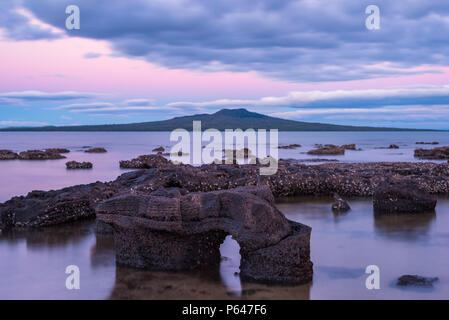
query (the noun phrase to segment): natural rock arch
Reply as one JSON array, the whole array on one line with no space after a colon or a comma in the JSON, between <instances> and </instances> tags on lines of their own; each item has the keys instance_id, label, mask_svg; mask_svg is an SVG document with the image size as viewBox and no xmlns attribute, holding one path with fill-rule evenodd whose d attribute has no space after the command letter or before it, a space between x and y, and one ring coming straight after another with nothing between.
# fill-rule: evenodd
<instances>
[{"instance_id":1,"label":"natural rock arch","mask_svg":"<svg viewBox=\"0 0 449 320\"><path fill-rule=\"evenodd\" d=\"M129 193L106 200L97 206L97 216L99 220L112 226L116 245L117 261L119 265L156 270L184 270L193 269L205 264L217 264L221 261L219 247L227 235L231 235L239 243L241 256L240 277L245 280L279 283L306 283L312 279L312 263L310 259L310 227L288 220L274 205L274 198L268 186L244 187L228 190L182 194L179 188L159 189L147 195Z\"/></svg>"}]
</instances>

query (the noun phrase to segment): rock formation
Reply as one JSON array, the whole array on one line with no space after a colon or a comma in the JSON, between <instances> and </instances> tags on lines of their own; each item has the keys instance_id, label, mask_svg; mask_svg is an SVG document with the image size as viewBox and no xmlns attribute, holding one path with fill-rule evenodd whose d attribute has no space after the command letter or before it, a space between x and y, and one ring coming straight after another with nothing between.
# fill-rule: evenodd
<instances>
[{"instance_id":1,"label":"rock formation","mask_svg":"<svg viewBox=\"0 0 449 320\"><path fill-rule=\"evenodd\" d=\"M242 187L235 189L207 192L196 192L183 194L179 188L162 188L148 194L127 193L104 201L97 206L97 216L99 220L112 226L116 245L117 261L119 265L156 270L187 270L196 268L204 264L218 264L220 260L219 246L227 235L231 235L240 244L241 264L241 277L246 280L279 283L306 283L312 279L312 264L310 260L310 227L287 220L274 206L274 198L268 186L259 187Z\"/></svg>"},{"instance_id":2,"label":"rock formation","mask_svg":"<svg viewBox=\"0 0 449 320\"><path fill-rule=\"evenodd\" d=\"M323 146L319 145L318 144L317 149L313 149L307 152L308 154L313 155L344 155L346 148L343 146L327 145Z\"/></svg>"},{"instance_id":3,"label":"rock formation","mask_svg":"<svg viewBox=\"0 0 449 320\"><path fill-rule=\"evenodd\" d=\"M49 148L44 150L46 151L44 152L53 153L70 153L70 150L65 148Z\"/></svg>"},{"instance_id":4,"label":"rock formation","mask_svg":"<svg viewBox=\"0 0 449 320\"><path fill-rule=\"evenodd\" d=\"M100 148L102 147L98 148L91 148L84 151L84 152L89 153L105 153L108 151L104 148Z\"/></svg>"},{"instance_id":5,"label":"rock formation","mask_svg":"<svg viewBox=\"0 0 449 320\"><path fill-rule=\"evenodd\" d=\"M27 151L21 152L19 155L19 159L22 160L53 160L62 159L67 158L58 153L51 150L50 151L44 150L46 151L38 150L29 150Z\"/></svg>"},{"instance_id":6,"label":"rock formation","mask_svg":"<svg viewBox=\"0 0 449 320\"><path fill-rule=\"evenodd\" d=\"M403 181L398 181L400 182L383 183L374 191L373 200L374 211L377 213L421 213L434 211L437 202L435 197L431 195L425 190L415 185L411 182L406 183Z\"/></svg>"},{"instance_id":7,"label":"rock formation","mask_svg":"<svg viewBox=\"0 0 449 320\"><path fill-rule=\"evenodd\" d=\"M344 213L345 213L351 209L348 203L337 194L334 194L334 198L335 200L332 205L332 211L337 214Z\"/></svg>"},{"instance_id":8,"label":"rock formation","mask_svg":"<svg viewBox=\"0 0 449 320\"><path fill-rule=\"evenodd\" d=\"M186 193L195 192L205 192L231 189L242 186L268 185L275 197L302 195L330 195L337 193L343 197L372 197L377 186L390 181L402 182L412 188L417 188L431 194L449 194L449 165L432 163L329 163L318 165L306 165L290 161L280 160L277 173L270 176L259 176L260 165L234 165L214 164L197 167L186 165L175 165L161 156L153 155L121 164L123 168L127 165L149 169L132 171L121 175L114 181L106 183L97 182L84 186L77 186L55 191L32 193L25 197L16 197L0 205L0 225L5 220L8 228L16 228L13 212L26 212L26 217L20 220L23 226L40 226L32 221L42 221L43 224L47 223L47 218L37 218L46 216L46 208L58 203L59 199L73 196L73 200L87 198L89 204L83 209L91 213L98 202L116 195L131 192L150 193L160 188L176 187ZM55 221L59 223L69 221L75 216L85 217L81 212L74 212L68 206L65 210L67 220L62 213Z\"/></svg>"},{"instance_id":9,"label":"rock formation","mask_svg":"<svg viewBox=\"0 0 449 320\"><path fill-rule=\"evenodd\" d=\"M449 146L445 146L447 147L439 147L431 149L416 149L414 153L414 156L421 159L434 160L442 160L449 159Z\"/></svg>"},{"instance_id":10,"label":"rock formation","mask_svg":"<svg viewBox=\"0 0 449 320\"><path fill-rule=\"evenodd\" d=\"M154 152L164 152L165 151L165 147L164 149L161 145L160 147L158 147L152 150Z\"/></svg>"},{"instance_id":11,"label":"rock formation","mask_svg":"<svg viewBox=\"0 0 449 320\"><path fill-rule=\"evenodd\" d=\"M294 149L299 148L302 146L299 144L291 144L287 145L277 147L280 149Z\"/></svg>"},{"instance_id":12,"label":"rock formation","mask_svg":"<svg viewBox=\"0 0 449 320\"><path fill-rule=\"evenodd\" d=\"M69 161L71 162L67 162L66 165L67 169L72 169L70 170L77 169L91 169L93 166L94 165L90 162L85 162Z\"/></svg>"},{"instance_id":13,"label":"rock formation","mask_svg":"<svg viewBox=\"0 0 449 320\"><path fill-rule=\"evenodd\" d=\"M142 155L137 158L129 160L120 161L120 167L127 169L144 169L159 168L172 167L175 165L161 155Z\"/></svg>"},{"instance_id":14,"label":"rock formation","mask_svg":"<svg viewBox=\"0 0 449 320\"><path fill-rule=\"evenodd\" d=\"M433 142L416 142L416 144L427 145L425 144L433 145L437 145L440 143L435 141Z\"/></svg>"},{"instance_id":15,"label":"rock formation","mask_svg":"<svg viewBox=\"0 0 449 320\"><path fill-rule=\"evenodd\" d=\"M399 277L396 284L399 286L405 286L426 287L433 287L433 284L439 280L439 278L437 277L424 277L416 275L404 275L400 277Z\"/></svg>"},{"instance_id":16,"label":"rock formation","mask_svg":"<svg viewBox=\"0 0 449 320\"><path fill-rule=\"evenodd\" d=\"M10 150L0 150L0 160L14 160L19 158L19 155L16 153Z\"/></svg>"}]
</instances>

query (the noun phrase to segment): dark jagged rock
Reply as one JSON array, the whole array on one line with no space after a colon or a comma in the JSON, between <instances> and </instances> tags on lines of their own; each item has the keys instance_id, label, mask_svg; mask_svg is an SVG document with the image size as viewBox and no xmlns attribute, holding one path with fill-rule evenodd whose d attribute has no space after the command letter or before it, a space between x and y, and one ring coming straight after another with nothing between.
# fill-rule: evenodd
<instances>
[{"instance_id":1,"label":"dark jagged rock","mask_svg":"<svg viewBox=\"0 0 449 320\"><path fill-rule=\"evenodd\" d=\"M102 147L98 148L91 148L87 150L86 150L83 152L90 153L105 153L108 151L104 148L100 148Z\"/></svg>"},{"instance_id":2,"label":"dark jagged rock","mask_svg":"<svg viewBox=\"0 0 449 320\"><path fill-rule=\"evenodd\" d=\"M67 158L58 153L50 151L34 150L29 150L27 151L21 152L19 155L19 159L22 160L51 160L62 159Z\"/></svg>"},{"instance_id":3,"label":"dark jagged rock","mask_svg":"<svg viewBox=\"0 0 449 320\"><path fill-rule=\"evenodd\" d=\"M437 202L435 197L431 195L425 190L417 186L411 181L407 182L401 181L400 182L384 183L375 190L373 197L374 212L379 213L421 213L434 211Z\"/></svg>"},{"instance_id":4,"label":"dark jagged rock","mask_svg":"<svg viewBox=\"0 0 449 320\"><path fill-rule=\"evenodd\" d=\"M395 144L390 144L388 148L389 149L399 149L399 146Z\"/></svg>"},{"instance_id":5,"label":"dark jagged rock","mask_svg":"<svg viewBox=\"0 0 449 320\"><path fill-rule=\"evenodd\" d=\"M0 150L0 160L14 160L19 158L19 155L16 153L10 150Z\"/></svg>"},{"instance_id":6,"label":"dark jagged rock","mask_svg":"<svg viewBox=\"0 0 449 320\"><path fill-rule=\"evenodd\" d=\"M252 153L251 149L247 148L243 148L238 150L232 149L227 149L223 150L224 155L224 159L223 163L230 163L237 164L237 160L240 159L248 159L254 163L255 164L257 160L256 156L252 154Z\"/></svg>"},{"instance_id":7,"label":"dark jagged rock","mask_svg":"<svg viewBox=\"0 0 449 320\"><path fill-rule=\"evenodd\" d=\"M237 165L215 164L196 167L185 165L175 165L164 158L162 165L158 166L156 161L141 165L152 169L134 171L122 174L114 182L90 184L89 188L78 186L48 193L48 199L55 198L61 193L85 196L90 199L105 199L122 193L135 192L150 193L162 188L177 188L186 194L193 192L205 192L230 189L242 186L268 185L275 197L302 195L330 195L337 193L343 197L372 197L375 189L384 182L395 181L404 183L431 194L449 194L449 165L429 162L419 163L329 163L317 165L306 165L279 159L277 172L270 176L260 176L260 165ZM0 221L8 221L8 228L14 228L14 221L9 218L11 213L26 207L30 217L45 215L45 206L29 205L36 200L26 196L0 205ZM91 200L89 210L94 210L95 200ZM73 215L68 207L66 216L69 218ZM158 159L164 157L152 155ZM61 216L60 222L66 221ZM92 193L92 188L98 191Z\"/></svg>"},{"instance_id":8,"label":"dark jagged rock","mask_svg":"<svg viewBox=\"0 0 449 320\"><path fill-rule=\"evenodd\" d=\"M156 148L151 151L156 152L164 152L165 151L165 147L164 149L161 145L160 147Z\"/></svg>"},{"instance_id":9,"label":"dark jagged rock","mask_svg":"<svg viewBox=\"0 0 449 320\"><path fill-rule=\"evenodd\" d=\"M435 141L433 142L416 142L416 144L425 145L437 145L440 143Z\"/></svg>"},{"instance_id":10,"label":"dark jagged rock","mask_svg":"<svg viewBox=\"0 0 449 320\"><path fill-rule=\"evenodd\" d=\"M67 169L91 169L93 166L91 162L83 162L69 161L71 162L67 162L66 165Z\"/></svg>"},{"instance_id":11,"label":"dark jagged rock","mask_svg":"<svg viewBox=\"0 0 449 320\"><path fill-rule=\"evenodd\" d=\"M110 195L110 190L105 184L99 183L88 185L82 185L63 189L56 191L35 191L31 192L26 196L15 197L8 201L0 205L0 229L6 230L14 228L28 228L49 226L84 219L95 217L95 203L106 198Z\"/></svg>"},{"instance_id":12,"label":"dark jagged rock","mask_svg":"<svg viewBox=\"0 0 449 320\"><path fill-rule=\"evenodd\" d=\"M290 145L280 146L277 148L281 149L294 149L299 148L302 146L299 144L288 144Z\"/></svg>"},{"instance_id":13,"label":"dark jagged rock","mask_svg":"<svg viewBox=\"0 0 449 320\"><path fill-rule=\"evenodd\" d=\"M328 145L322 146L318 145L317 148L309 151L307 153L311 155L343 155L345 152L346 148L343 146Z\"/></svg>"},{"instance_id":14,"label":"dark jagged rock","mask_svg":"<svg viewBox=\"0 0 449 320\"><path fill-rule=\"evenodd\" d=\"M318 158L317 158L312 158L308 159L288 159L293 163L298 163L296 164L303 163L307 163L324 162L339 162L339 160L337 159Z\"/></svg>"},{"instance_id":15,"label":"dark jagged rock","mask_svg":"<svg viewBox=\"0 0 449 320\"><path fill-rule=\"evenodd\" d=\"M53 153L70 153L70 150L65 148L49 148L44 150L46 151L44 152Z\"/></svg>"},{"instance_id":16,"label":"dark jagged rock","mask_svg":"<svg viewBox=\"0 0 449 320\"><path fill-rule=\"evenodd\" d=\"M169 167L174 165L173 163L162 156L163 155L142 155L135 159L129 160L120 161L120 167L130 169L143 169L160 168Z\"/></svg>"},{"instance_id":17,"label":"dark jagged rock","mask_svg":"<svg viewBox=\"0 0 449 320\"><path fill-rule=\"evenodd\" d=\"M400 277L399 277L396 284L399 286L404 286L425 287L433 287L433 284L439 280L439 278L437 277L424 277L416 275L404 275Z\"/></svg>"},{"instance_id":18,"label":"dark jagged rock","mask_svg":"<svg viewBox=\"0 0 449 320\"><path fill-rule=\"evenodd\" d=\"M356 148L356 144L347 144L340 146L346 150L357 150Z\"/></svg>"},{"instance_id":19,"label":"dark jagged rock","mask_svg":"<svg viewBox=\"0 0 449 320\"><path fill-rule=\"evenodd\" d=\"M335 213L345 213L352 209L350 208L348 203L337 194L335 194L334 197L335 200L332 205L332 211Z\"/></svg>"},{"instance_id":20,"label":"dark jagged rock","mask_svg":"<svg viewBox=\"0 0 449 320\"><path fill-rule=\"evenodd\" d=\"M431 149L416 149L414 153L414 156L421 159L434 160L442 160L449 159L449 146L445 146L447 147L439 147Z\"/></svg>"},{"instance_id":21,"label":"dark jagged rock","mask_svg":"<svg viewBox=\"0 0 449 320\"><path fill-rule=\"evenodd\" d=\"M115 239L118 265L157 270L186 270L193 269L205 264L218 264L220 260L219 247L228 233L240 244L241 264L241 277L248 280L278 283L306 283L312 279L312 264L310 260L310 227L287 220L274 206L274 198L268 186L260 186L208 192L194 192L183 195L177 188L161 189L149 194L128 193L106 200L97 206L97 216L99 220L112 226Z\"/></svg>"}]
</instances>

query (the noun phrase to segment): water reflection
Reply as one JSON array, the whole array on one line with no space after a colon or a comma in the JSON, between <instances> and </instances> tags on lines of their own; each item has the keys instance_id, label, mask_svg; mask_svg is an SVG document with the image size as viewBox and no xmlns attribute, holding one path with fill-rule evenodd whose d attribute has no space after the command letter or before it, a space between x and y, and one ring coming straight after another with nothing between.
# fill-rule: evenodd
<instances>
[{"instance_id":1,"label":"water reflection","mask_svg":"<svg viewBox=\"0 0 449 320\"><path fill-rule=\"evenodd\" d=\"M108 234L107 235L101 234L95 234L96 239L95 244L91 247L90 251L90 255L91 265L93 268L98 267L106 267L115 266L115 248L113 238L113 236Z\"/></svg>"},{"instance_id":2,"label":"water reflection","mask_svg":"<svg viewBox=\"0 0 449 320\"><path fill-rule=\"evenodd\" d=\"M429 236L429 232L436 218L436 212L427 212L429 213L411 214L392 214L386 215L378 214L374 214L374 225L376 234L382 237L401 240L412 241L421 241Z\"/></svg>"},{"instance_id":3,"label":"water reflection","mask_svg":"<svg viewBox=\"0 0 449 320\"><path fill-rule=\"evenodd\" d=\"M5 234L0 237L0 271L8 277L0 277L0 299L231 299L355 299L390 298L397 299L440 299L449 297L449 279L447 275L449 236L449 200L439 198L436 213L415 215L397 215L379 216L373 214L372 201L367 199L352 199L350 203L352 210L345 216L334 216L330 207L332 198L292 198L276 205L290 219L312 226L311 257L314 264L314 282L307 285L297 286L272 286L242 282L239 276L240 257L238 244L228 236L220 249L222 256L221 264L203 269L187 272L156 272L116 267L113 236L94 234L93 221L58 226L37 230ZM429 291L400 289L391 284L402 274L416 274L439 277L440 281L435 286L435 290ZM382 270L381 290L374 293L365 288L365 267L371 264L377 264ZM72 264L79 266L82 278L80 290L66 290L65 285L65 267Z\"/></svg>"},{"instance_id":4,"label":"water reflection","mask_svg":"<svg viewBox=\"0 0 449 320\"><path fill-rule=\"evenodd\" d=\"M0 236L1 241L12 244L25 241L28 250L55 249L65 247L69 245L75 246L81 242L92 233L92 221L85 221L59 226L52 226L38 229L34 229L23 231L6 232Z\"/></svg>"},{"instance_id":5,"label":"water reflection","mask_svg":"<svg viewBox=\"0 0 449 320\"><path fill-rule=\"evenodd\" d=\"M7 233L0 236L0 271L8 277L0 277L0 299L105 299L113 286L115 269L114 251L107 249L113 238L104 242L93 233L93 221L87 221L33 230ZM81 290L67 290L65 283L67 275L65 271L68 265L75 265L79 267L81 278ZM92 253L91 248L96 248Z\"/></svg>"}]
</instances>

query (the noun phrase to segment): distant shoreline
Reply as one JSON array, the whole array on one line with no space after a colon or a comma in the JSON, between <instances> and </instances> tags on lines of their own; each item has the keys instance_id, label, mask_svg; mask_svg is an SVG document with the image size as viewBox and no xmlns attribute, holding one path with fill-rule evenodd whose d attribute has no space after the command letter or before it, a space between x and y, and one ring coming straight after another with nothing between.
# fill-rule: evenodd
<instances>
[{"instance_id":1,"label":"distant shoreline","mask_svg":"<svg viewBox=\"0 0 449 320\"><path fill-rule=\"evenodd\" d=\"M398 132L402 131L415 132L443 132L448 130L422 129L357 126L340 125L321 123L305 122L276 118L253 112L250 112L245 109L223 109L213 114L200 114L173 118L168 120L136 123L122 124L89 125L67 126L22 127L13 127L0 129L0 132L161 132L172 131L178 129L184 129L191 132L193 128L193 121L200 121L202 130L215 129L221 131L238 128L243 130L252 129L256 130L261 129L276 129L280 132L390 132Z\"/></svg>"}]
</instances>

